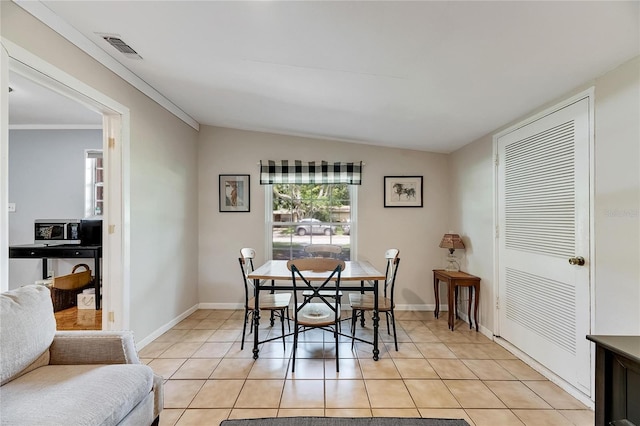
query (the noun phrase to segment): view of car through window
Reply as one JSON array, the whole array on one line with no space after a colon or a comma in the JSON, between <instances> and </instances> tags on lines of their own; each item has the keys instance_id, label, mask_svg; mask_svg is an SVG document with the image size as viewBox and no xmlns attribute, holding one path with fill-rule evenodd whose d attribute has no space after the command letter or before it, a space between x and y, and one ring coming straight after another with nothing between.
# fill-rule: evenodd
<instances>
[{"instance_id":1,"label":"view of car through window","mask_svg":"<svg viewBox=\"0 0 640 426\"><path fill-rule=\"evenodd\" d=\"M303 236L307 234L318 234L331 235L333 232L333 228L329 225L324 224L317 219L311 218L310 218L300 220L300 225L296 226L295 233L298 235Z\"/></svg>"}]
</instances>

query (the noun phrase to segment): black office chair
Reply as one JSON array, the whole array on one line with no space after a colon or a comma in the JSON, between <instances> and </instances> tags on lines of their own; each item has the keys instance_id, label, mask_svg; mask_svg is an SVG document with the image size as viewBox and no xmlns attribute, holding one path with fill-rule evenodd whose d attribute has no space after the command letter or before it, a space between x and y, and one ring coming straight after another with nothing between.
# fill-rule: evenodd
<instances>
[{"instance_id":1,"label":"black office chair","mask_svg":"<svg viewBox=\"0 0 640 426\"><path fill-rule=\"evenodd\" d=\"M254 270L253 261L255 257L255 250L251 248L242 248L239 261L243 278L245 292L244 315L243 331L242 336L241 349L243 351L247 325L249 318L253 319L255 304L253 281L247 277ZM291 298L291 293L273 293L259 296L259 309L267 311L280 317L282 328L282 335L283 347L285 347L285 338L284 323L285 317L288 323L288 311Z\"/></svg>"},{"instance_id":2,"label":"black office chair","mask_svg":"<svg viewBox=\"0 0 640 426\"><path fill-rule=\"evenodd\" d=\"M319 328L334 333L336 354L336 371L339 372L339 343L340 306L338 299L341 273L345 266L344 261L338 259L322 258L307 258L303 259L296 259L288 261L287 266L292 274L294 305L294 342L292 364L292 372L295 372L295 362L299 333L315 328ZM309 298L305 297L303 302L298 305L297 291L303 289L313 293ZM311 275L319 272L326 272L329 274L318 280L310 280Z\"/></svg>"},{"instance_id":3,"label":"black office chair","mask_svg":"<svg viewBox=\"0 0 640 426\"><path fill-rule=\"evenodd\" d=\"M399 255L399 250L395 249L390 249L385 252L385 257L387 262L383 295L378 297L378 312L385 312L388 332L390 335L390 318L393 329L393 334L395 346L395 350L398 351L398 346L396 330L394 308L395 308L394 297L394 289L397 272L400 260ZM354 337L358 316L363 317L365 312L373 311L374 307L374 296L371 294L350 293L349 297L352 310L351 333ZM353 346L354 340L351 341Z\"/></svg>"}]
</instances>

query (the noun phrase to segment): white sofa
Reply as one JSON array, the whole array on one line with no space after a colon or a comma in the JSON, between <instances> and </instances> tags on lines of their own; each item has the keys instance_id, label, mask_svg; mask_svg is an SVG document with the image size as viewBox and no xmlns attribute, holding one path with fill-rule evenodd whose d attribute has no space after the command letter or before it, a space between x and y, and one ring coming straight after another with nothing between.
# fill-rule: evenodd
<instances>
[{"instance_id":1,"label":"white sofa","mask_svg":"<svg viewBox=\"0 0 640 426\"><path fill-rule=\"evenodd\" d=\"M0 425L51 425L157 425L162 407L162 378L154 374L151 368L140 363L131 332L85 331L57 332L50 292L45 286L31 285L0 294Z\"/></svg>"}]
</instances>

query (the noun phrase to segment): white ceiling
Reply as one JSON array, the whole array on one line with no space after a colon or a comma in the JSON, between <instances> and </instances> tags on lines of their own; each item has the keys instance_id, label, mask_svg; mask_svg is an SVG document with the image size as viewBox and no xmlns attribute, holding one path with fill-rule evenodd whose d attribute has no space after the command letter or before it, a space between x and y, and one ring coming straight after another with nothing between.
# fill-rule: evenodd
<instances>
[{"instance_id":1,"label":"white ceiling","mask_svg":"<svg viewBox=\"0 0 640 426\"><path fill-rule=\"evenodd\" d=\"M14 72L9 72L9 82L12 91L9 97L9 122L12 129L27 128L100 128L102 124L102 115L91 110L79 103L40 85Z\"/></svg>"},{"instance_id":2,"label":"white ceiling","mask_svg":"<svg viewBox=\"0 0 640 426\"><path fill-rule=\"evenodd\" d=\"M594 1L425 1L421 2L315 1L294 2L264 1L40 1L52 14L77 30L201 124L449 153L579 86L640 54L640 2ZM103 40L96 33L117 35L139 53L141 60L126 58ZM29 10L26 2L16 2Z\"/></svg>"}]
</instances>

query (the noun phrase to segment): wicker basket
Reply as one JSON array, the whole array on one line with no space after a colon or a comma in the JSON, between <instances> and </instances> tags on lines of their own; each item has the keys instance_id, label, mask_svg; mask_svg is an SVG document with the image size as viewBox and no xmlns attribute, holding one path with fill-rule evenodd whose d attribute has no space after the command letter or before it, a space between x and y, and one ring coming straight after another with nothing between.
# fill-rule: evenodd
<instances>
[{"instance_id":1,"label":"wicker basket","mask_svg":"<svg viewBox=\"0 0 640 426\"><path fill-rule=\"evenodd\" d=\"M74 266L71 274L66 275L54 278L53 282L50 288L52 300L54 308L54 312L70 308L77 305L77 295L83 292L83 290L93 287L93 280L91 275L91 271L88 265L84 264L79 264ZM85 271L76 272L77 268L85 267Z\"/></svg>"}]
</instances>

